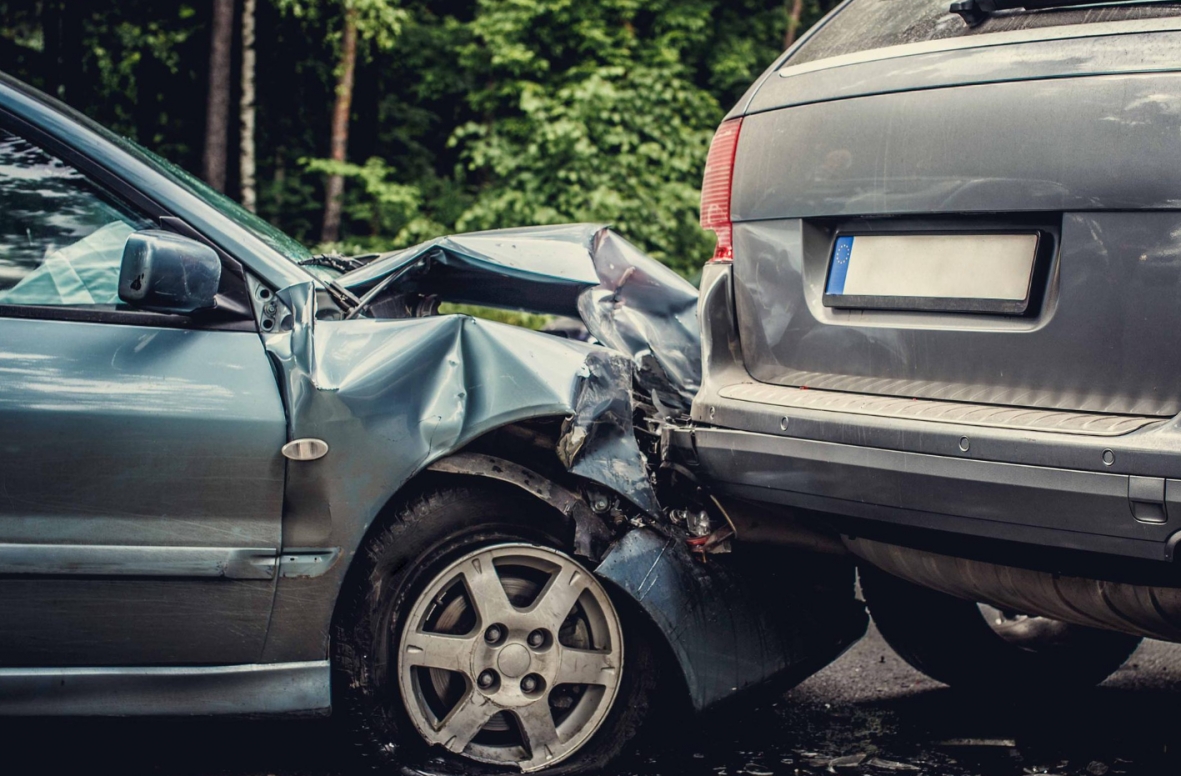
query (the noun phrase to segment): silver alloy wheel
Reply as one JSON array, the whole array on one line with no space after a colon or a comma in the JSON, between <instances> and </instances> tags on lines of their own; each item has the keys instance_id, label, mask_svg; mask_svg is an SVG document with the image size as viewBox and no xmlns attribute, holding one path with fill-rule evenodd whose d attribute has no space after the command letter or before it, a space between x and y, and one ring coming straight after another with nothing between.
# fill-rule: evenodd
<instances>
[{"instance_id":1,"label":"silver alloy wheel","mask_svg":"<svg viewBox=\"0 0 1181 776\"><path fill-rule=\"evenodd\" d=\"M401 696L412 722L424 739L475 760L500 765L515 765L528 773L553 765L577 752L599 728L615 700L623 667L623 643L620 622L606 591L586 569L561 552L530 544L501 544L474 551L457 560L428 584L411 608L400 640L397 664Z\"/></svg>"}]
</instances>

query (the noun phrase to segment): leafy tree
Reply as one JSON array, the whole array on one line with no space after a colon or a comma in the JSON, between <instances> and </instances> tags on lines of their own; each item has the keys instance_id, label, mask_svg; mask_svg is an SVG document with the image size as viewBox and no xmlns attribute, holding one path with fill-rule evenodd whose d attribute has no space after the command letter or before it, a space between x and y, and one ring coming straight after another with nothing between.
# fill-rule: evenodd
<instances>
[{"instance_id":1,"label":"leafy tree","mask_svg":"<svg viewBox=\"0 0 1181 776\"><path fill-rule=\"evenodd\" d=\"M392 48L405 18L405 12L392 0L278 0L280 6L295 16L315 22L335 10L340 16L340 33L330 33L329 39L337 43L339 61L336 70L335 102L333 110L330 159L338 165L346 161L359 38L363 42L373 41L380 50L387 51ZM344 178L339 167L330 167L326 186L325 207L320 240L335 243L339 238Z\"/></svg>"}]
</instances>

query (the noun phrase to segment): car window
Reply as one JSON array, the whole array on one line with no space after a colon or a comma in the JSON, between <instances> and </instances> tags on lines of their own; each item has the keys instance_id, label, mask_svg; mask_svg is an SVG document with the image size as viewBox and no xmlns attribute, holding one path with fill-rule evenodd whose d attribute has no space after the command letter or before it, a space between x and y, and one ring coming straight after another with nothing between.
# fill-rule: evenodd
<instances>
[{"instance_id":1,"label":"car window","mask_svg":"<svg viewBox=\"0 0 1181 776\"><path fill-rule=\"evenodd\" d=\"M16 135L0 129L0 305L103 306L118 304L117 286L124 242L132 232L152 226L151 222L106 195L78 171Z\"/></svg>"},{"instance_id":2,"label":"car window","mask_svg":"<svg viewBox=\"0 0 1181 776\"><path fill-rule=\"evenodd\" d=\"M1081 8L1058 8L1039 11L1007 11L990 17L977 27L969 27L959 16L948 12L952 0L852 0L811 35L785 64L789 66L889 46L1034 28L1127 20L1181 15L1181 3L1166 3L1147 5L1112 5Z\"/></svg>"}]
</instances>

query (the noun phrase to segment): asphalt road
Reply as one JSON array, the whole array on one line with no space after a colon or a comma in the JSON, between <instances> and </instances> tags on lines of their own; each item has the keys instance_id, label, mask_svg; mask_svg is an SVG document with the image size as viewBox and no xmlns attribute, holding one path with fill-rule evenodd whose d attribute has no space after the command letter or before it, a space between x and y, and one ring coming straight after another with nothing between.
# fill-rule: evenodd
<instances>
[{"instance_id":1,"label":"asphalt road","mask_svg":"<svg viewBox=\"0 0 1181 776\"><path fill-rule=\"evenodd\" d=\"M874 632L833 664L769 707L740 714L733 711L659 731L663 744L627 756L617 772L637 776L745 776L835 774L976 774L1165 775L1181 773L1181 645L1147 642L1120 671L1099 688L1066 698L1031 695L1014 685L1003 700L986 702L959 695L908 668ZM178 720L11 720L0 722L4 774L189 774L205 776L331 776L351 773L326 721Z\"/></svg>"}]
</instances>

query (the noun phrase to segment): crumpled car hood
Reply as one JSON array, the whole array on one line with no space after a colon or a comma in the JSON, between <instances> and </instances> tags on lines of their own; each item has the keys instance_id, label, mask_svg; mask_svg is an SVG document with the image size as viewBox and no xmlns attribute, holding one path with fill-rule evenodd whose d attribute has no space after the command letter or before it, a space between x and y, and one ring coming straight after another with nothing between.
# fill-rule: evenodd
<instances>
[{"instance_id":1,"label":"crumpled car hood","mask_svg":"<svg viewBox=\"0 0 1181 776\"><path fill-rule=\"evenodd\" d=\"M606 226L592 223L508 229L448 236L385 255L337 279L339 285L373 302L397 293L434 294L446 301L526 310L581 318L595 341L629 356L635 365L637 379L664 415L687 411L700 385L700 344L696 312L698 291L680 276L644 253Z\"/></svg>"},{"instance_id":2,"label":"crumpled car hood","mask_svg":"<svg viewBox=\"0 0 1181 776\"><path fill-rule=\"evenodd\" d=\"M326 504L329 512L289 515L290 541L307 546L355 546L354 537L336 535L346 525L352 532L367 526L392 494L418 472L496 428L535 418L564 418L557 456L569 473L610 489L650 516L661 509L634 425L634 417L686 413L700 380L700 350L696 313L697 292L691 285L604 226L575 225L506 230L447 237L382 257L338 277L335 283L372 302L384 295L436 295L445 300L580 316L597 342L586 343L463 315L373 315L342 320L317 315L317 295L312 282L280 290L276 296L289 312L288 323L263 338L276 365L289 418L289 439L321 439L331 451L323 459L291 467L288 477L289 502L296 505Z\"/></svg>"}]
</instances>

